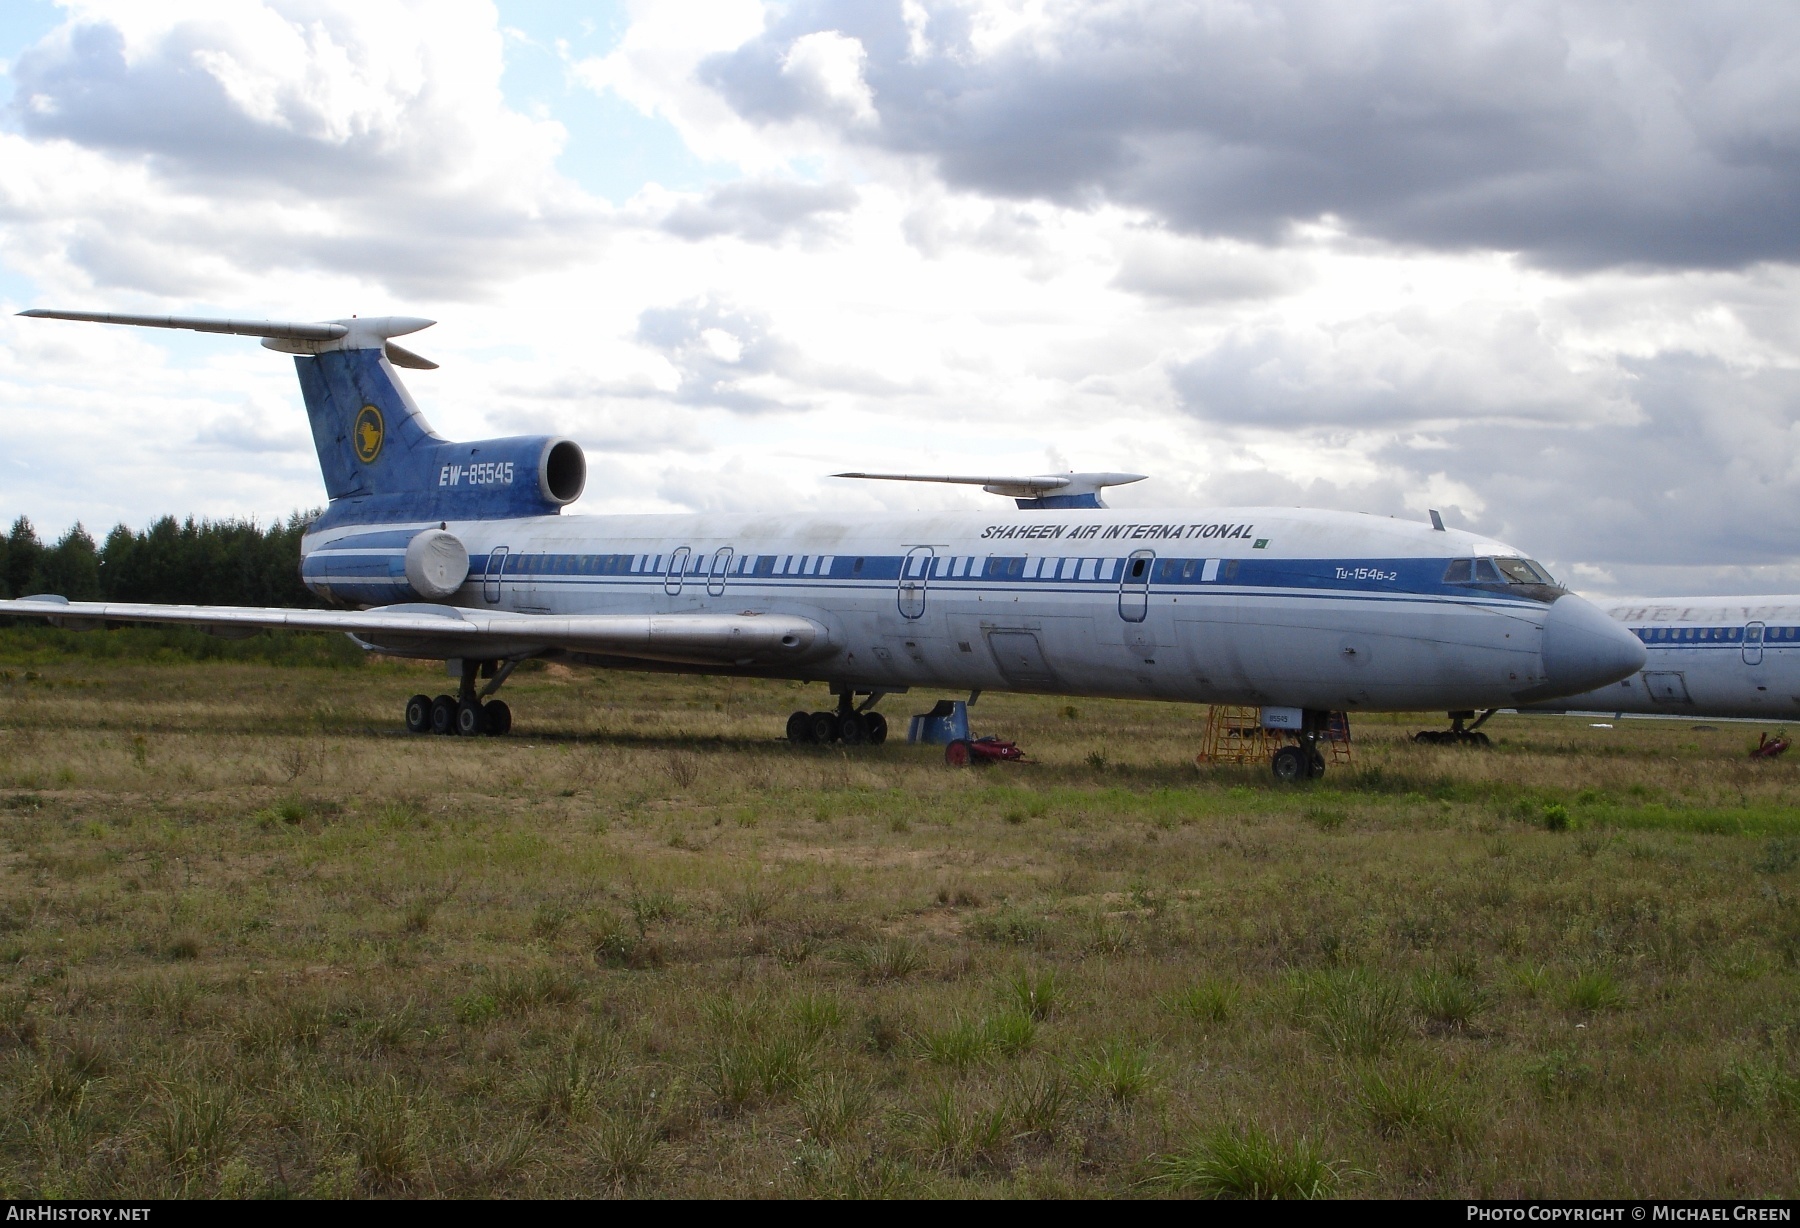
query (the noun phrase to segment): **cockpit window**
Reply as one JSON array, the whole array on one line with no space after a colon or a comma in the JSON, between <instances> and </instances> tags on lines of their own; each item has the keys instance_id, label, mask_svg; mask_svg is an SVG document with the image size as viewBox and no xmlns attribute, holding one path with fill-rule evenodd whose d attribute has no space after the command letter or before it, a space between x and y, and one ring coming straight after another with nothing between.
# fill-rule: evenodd
<instances>
[{"instance_id":1,"label":"cockpit window","mask_svg":"<svg viewBox=\"0 0 1800 1228\"><path fill-rule=\"evenodd\" d=\"M1498 558L1494 562L1511 583L1520 584L1549 584L1553 583L1546 571L1533 560L1518 558Z\"/></svg>"},{"instance_id":2,"label":"cockpit window","mask_svg":"<svg viewBox=\"0 0 1800 1228\"><path fill-rule=\"evenodd\" d=\"M1452 584L1501 585L1524 585L1554 588L1558 585L1545 568L1534 560L1514 557L1451 559L1444 574L1444 582Z\"/></svg>"}]
</instances>

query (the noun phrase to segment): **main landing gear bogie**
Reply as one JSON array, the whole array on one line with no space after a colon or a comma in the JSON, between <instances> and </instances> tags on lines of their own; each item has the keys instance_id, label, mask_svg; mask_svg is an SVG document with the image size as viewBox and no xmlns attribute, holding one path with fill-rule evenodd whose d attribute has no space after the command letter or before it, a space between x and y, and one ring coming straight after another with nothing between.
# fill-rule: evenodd
<instances>
[{"instance_id":1,"label":"main landing gear bogie","mask_svg":"<svg viewBox=\"0 0 1800 1228\"><path fill-rule=\"evenodd\" d=\"M512 720L509 706L502 700L481 701L476 699L459 701L450 695L429 696L420 694L409 699L405 711L405 724L409 733L445 736L504 736L510 731Z\"/></svg>"},{"instance_id":2,"label":"main landing gear bogie","mask_svg":"<svg viewBox=\"0 0 1800 1228\"><path fill-rule=\"evenodd\" d=\"M812 712L796 711L789 717L786 727L786 737L793 745L826 745L839 744L847 746L865 745L878 746L885 742L888 731L886 719L881 713L872 711L859 712L852 710L847 712L816 711Z\"/></svg>"},{"instance_id":3,"label":"main landing gear bogie","mask_svg":"<svg viewBox=\"0 0 1800 1228\"><path fill-rule=\"evenodd\" d=\"M1490 737L1479 729L1498 709L1488 709L1477 718L1473 710L1452 711L1448 715L1452 724L1449 730L1425 730L1415 733L1413 740L1421 744L1462 746L1484 748L1491 745ZM1472 724L1465 726L1465 721L1475 718Z\"/></svg>"},{"instance_id":4,"label":"main landing gear bogie","mask_svg":"<svg viewBox=\"0 0 1800 1228\"><path fill-rule=\"evenodd\" d=\"M503 684L516 665L516 661L502 662L463 660L458 696L444 694L434 697L422 694L411 696L405 707L405 725L409 733L466 736L503 736L510 732L512 721L510 708L504 701L488 698ZM486 687L477 692L476 681L484 675L491 679Z\"/></svg>"}]
</instances>

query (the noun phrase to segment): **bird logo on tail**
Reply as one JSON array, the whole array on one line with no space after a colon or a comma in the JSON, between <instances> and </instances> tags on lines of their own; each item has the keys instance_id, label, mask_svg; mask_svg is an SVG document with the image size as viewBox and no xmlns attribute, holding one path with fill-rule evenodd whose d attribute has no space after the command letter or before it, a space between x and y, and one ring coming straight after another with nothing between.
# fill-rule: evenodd
<instances>
[{"instance_id":1,"label":"bird logo on tail","mask_svg":"<svg viewBox=\"0 0 1800 1228\"><path fill-rule=\"evenodd\" d=\"M353 431L353 444L358 459L366 464L371 463L379 456L384 439L384 423L379 409L373 405L365 405L358 414Z\"/></svg>"}]
</instances>

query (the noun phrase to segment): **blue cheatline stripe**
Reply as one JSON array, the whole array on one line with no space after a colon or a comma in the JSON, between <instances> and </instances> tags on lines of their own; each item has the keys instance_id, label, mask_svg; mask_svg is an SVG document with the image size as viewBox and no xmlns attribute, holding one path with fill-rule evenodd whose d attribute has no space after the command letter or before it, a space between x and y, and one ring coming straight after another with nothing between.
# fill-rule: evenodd
<instances>
[{"instance_id":1,"label":"blue cheatline stripe","mask_svg":"<svg viewBox=\"0 0 1800 1228\"><path fill-rule=\"evenodd\" d=\"M1346 590L1287 590L1215 585L1212 590L1223 597L1319 601L1344 600L1389 605L1425 602L1440 605L1496 609L1547 608L1536 603L1481 598L1463 594L1448 596L1406 593L1371 593ZM894 591L840 583L757 581L738 580L727 586L725 593L740 596L799 597L827 590L844 595L885 595L891 599ZM634 595L654 595L667 592L660 577L650 576L619 586L574 577L538 578L533 585L534 595L542 596L552 589L593 593L624 587ZM927 600L1000 593L1051 597L1059 589L1018 585L951 588L934 585L927 589ZM679 593L687 597L705 594L705 578L689 577ZM1104 599L1117 590L1085 586L1077 591Z\"/></svg>"},{"instance_id":2,"label":"blue cheatline stripe","mask_svg":"<svg viewBox=\"0 0 1800 1228\"><path fill-rule=\"evenodd\" d=\"M315 551L332 551L396 547L404 550L413 537L423 530L415 528L356 534L336 538L315 547Z\"/></svg>"},{"instance_id":3,"label":"blue cheatline stripe","mask_svg":"<svg viewBox=\"0 0 1800 1228\"><path fill-rule=\"evenodd\" d=\"M1537 605L1542 603L1508 591L1508 586L1445 584L1442 578L1449 559L1304 560L1196 558L1151 559L1147 587L1153 593L1203 592L1212 589L1306 590L1335 593L1445 597L1464 602ZM663 553L611 554L555 553L524 548L504 555L504 574L509 577L623 579L669 582L678 577L683 584L753 581L779 587L833 582L833 587L892 587L908 564L906 556L864 556L797 553L734 553L722 559L713 550L682 555L678 573L669 574L674 563ZM912 562L910 576L939 591L995 591L1024 592L1083 591L1139 582L1125 575L1131 559L1096 555L986 556L948 552ZM471 557L471 575L486 576L494 561L486 554Z\"/></svg>"},{"instance_id":4,"label":"blue cheatline stripe","mask_svg":"<svg viewBox=\"0 0 1800 1228\"><path fill-rule=\"evenodd\" d=\"M333 553L322 556L317 552L307 557L302 568L303 579L316 579L331 582L337 577L385 576L404 580L405 572L403 555L372 555L365 553Z\"/></svg>"}]
</instances>

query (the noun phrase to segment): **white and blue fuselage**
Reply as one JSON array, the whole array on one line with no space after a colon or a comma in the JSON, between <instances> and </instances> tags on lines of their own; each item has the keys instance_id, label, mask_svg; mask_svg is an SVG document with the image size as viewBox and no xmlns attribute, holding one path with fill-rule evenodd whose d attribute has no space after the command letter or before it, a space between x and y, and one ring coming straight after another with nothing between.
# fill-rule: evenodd
<instances>
[{"instance_id":1,"label":"white and blue fuselage","mask_svg":"<svg viewBox=\"0 0 1800 1228\"><path fill-rule=\"evenodd\" d=\"M1694 598L1638 598L1609 600L1602 609L1643 644L1647 659L1639 672L1611 684L1539 706L1538 710L1779 720L1800 718L1800 595Z\"/></svg>"},{"instance_id":2,"label":"white and blue fuselage","mask_svg":"<svg viewBox=\"0 0 1800 1228\"><path fill-rule=\"evenodd\" d=\"M1504 706L1628 673L1641 649L1588 604L1546 583L1475 581L1468 560L1519 557L1519 551L1475 535L1377 516L1280 508L1234 508L1203 511L1075 510L872 516L721 515L553 516L440 523L468 546L470 574L448 602L462 608L540 616L789 614L810 619L827 629L819 651L803 662L704 666L707 672L739 672L826 681L857 689L1007 690L1356 711ZM389 606L412 600L402 557L411 538L434 524L328 528L305 539L303 576L320 596L347 606Z\"/></svg>"}]
</instances>

